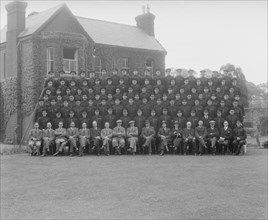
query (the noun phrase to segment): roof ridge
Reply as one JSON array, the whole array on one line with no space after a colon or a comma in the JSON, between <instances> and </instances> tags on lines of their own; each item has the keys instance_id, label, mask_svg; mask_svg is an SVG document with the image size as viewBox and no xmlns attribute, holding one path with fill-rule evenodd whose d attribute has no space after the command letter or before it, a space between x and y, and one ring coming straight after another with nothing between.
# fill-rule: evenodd
<instances>
[{"instance_id":1,"label":"roof ridge","mask_svg":"<svg viewBox=\"0 0 268 220\"><path fill-rule=\"evenodd\" d=\"M91 18L83 17L79 16L75 16L76 18L80 18L85 19L98 21L108 23L116 24L117 25L121 25L133 27L139 29L137 26L133 25L126 24L115 22L103 20Z\"/></svg>"}]
</instances>

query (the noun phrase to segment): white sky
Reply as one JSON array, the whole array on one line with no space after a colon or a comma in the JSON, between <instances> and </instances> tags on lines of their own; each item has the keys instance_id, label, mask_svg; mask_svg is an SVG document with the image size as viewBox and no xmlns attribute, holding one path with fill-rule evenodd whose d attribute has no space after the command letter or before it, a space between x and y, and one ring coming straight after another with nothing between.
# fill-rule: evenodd
<instances>
[{"instance_id":1,"label":"white sky","mask_svg":"<svg viewBox=\"0 0 268 220\"><path fill-rule=\"evenodd\" d=\"M230 63L241 67L248 81L252 81L256 84L267 82L267 1L259 1L253 0L251 1L66 1L67 5L75 15L133 25L136 24L134 17L140 14L142 5L149 4L150 10L156 17L155 22L155 35L159 42L164 46L167 51L166 62L166 67L193 69L198 72L204 68L208 68L212 70L219 70L222 64ZM64 1L27 1L26 15L33 11L42 11L55 6ZM1 7L1 29L6 23L6 11L4 6L10 2L6 1L0 1Z\"/></svg>"}]
</instances>

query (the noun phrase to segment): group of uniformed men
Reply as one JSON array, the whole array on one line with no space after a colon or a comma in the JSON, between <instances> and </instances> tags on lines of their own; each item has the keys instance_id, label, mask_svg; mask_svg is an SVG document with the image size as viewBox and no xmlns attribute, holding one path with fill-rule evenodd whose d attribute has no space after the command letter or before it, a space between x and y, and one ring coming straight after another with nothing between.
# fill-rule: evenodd
<instances>
[{"instance_id":1,"label":"group of uniformed men","mask_svg":"<svg viewBox=\"0 0 268 220\"><path fill-rule=\"evenodd\" d=\"M39 154L41 143L43 147L43 157L55 141L56 151L53 155L58 155L68 144L71 156L77 151L80 156L88 144L91 150L95 150L99 156L103 149L108 156L110 143L114 148L116 154L121 154L121 149L127 148L127 150L135 154L137 146L141 146L143 150L148 148L148 153L152 154L152 145L160 151L160 155L164 155L164 151L169 151L171 146L176 153L185 154L189 151L200 155L208 150L214 155L218 146L218 153L222 148L222 153L226 153L227 149L238 156L241 147L245 143L246 135L242 125L244 113L244 104L241 95L239 79L219 74L215 77L209 78L204 77L198 78L191 76L185 78L180 75L173 77L167 72L165 77L158 69L153 75L147 68L142 75L135 68L130 75L125 68L120 73L115 69L109 74L103 69L100 77L96 77L94 71L90 72L88 78L83 71L78 78L74 73L70 78L53 76L47 79L45 88L37 107L35 128L31 131L29 145L33 149L33 154Z\"/></svg>"}]
</instances>

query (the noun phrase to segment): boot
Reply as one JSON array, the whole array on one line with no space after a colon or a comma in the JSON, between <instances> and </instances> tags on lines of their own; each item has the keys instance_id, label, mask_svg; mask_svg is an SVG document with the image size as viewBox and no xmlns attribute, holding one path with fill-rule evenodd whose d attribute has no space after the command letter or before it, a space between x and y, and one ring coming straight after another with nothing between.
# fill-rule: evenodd
<instances>
[{"instance_id":1,"label":"boot","mask_svg":"<svg viewBox=\"0 0 268 220\"><path fill-rule=\"evenodd\" d=\"M162 149L160 153L160 156L163 156L164 154L164 149Z\"/></svg>"}]
</instances>

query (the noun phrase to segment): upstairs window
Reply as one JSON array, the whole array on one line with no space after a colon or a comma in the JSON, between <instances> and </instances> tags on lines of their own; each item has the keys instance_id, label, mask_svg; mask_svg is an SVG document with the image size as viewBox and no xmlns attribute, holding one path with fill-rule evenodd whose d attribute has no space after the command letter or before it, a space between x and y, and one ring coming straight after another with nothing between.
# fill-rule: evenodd
<instances>
[{"instance_id":1,"label":"upstairs window","mask_svg":"<svg viewBox=\"0 0 268 220\"><path fill-rule=\"evenodd\" d=\"M54 66L54 48L52 47L48 47L47 50L47 73L52 72L53 72Z\"/></svg>"},{"instance_id":2,"label":"upstairs window","mask_svg":"<svg viewBox=\"0 0 268 220\"><path fill-rule=\"evenodd\" d=\"M96 73L100 74L101 72L102 67L101 66L101 61L100 57L96 56L94 58L94 69L95 73Z\"/></svg>"},{"instance_id":3,"label":"upstairs window","mask_svg":"<svg viewBox=\"0 0 268 220\"><path fill-rule=\"evenodd\" d=\"M69 73L73 71L76 73L77 73L78 69L78 50L75 48L64 48L63 51L63 69L65 73Z\"/></svg>"},{"instance_id":4,"label":"upstairs window","mask_svg":"<svg viewBox=\"0 0 268 220\"><path fill-rule=\"evenodd\" d=\"M122 69L129 69L129 59L127 58L122 58L121 61L121 65Z\"/></svg>"},{"instance_id":5,"label":"upstairs window","mask_svg":"<svg viewBox=\"0 0 268 220\"><path fill-rule=\"evenodd\" d=\"M153 73L154 62L153 59L147 59L146 62L146 68L150 70L151 73Z\"/></svg>"}]
</instances>

